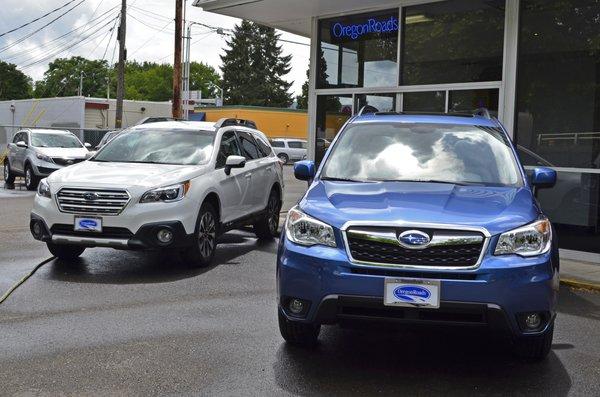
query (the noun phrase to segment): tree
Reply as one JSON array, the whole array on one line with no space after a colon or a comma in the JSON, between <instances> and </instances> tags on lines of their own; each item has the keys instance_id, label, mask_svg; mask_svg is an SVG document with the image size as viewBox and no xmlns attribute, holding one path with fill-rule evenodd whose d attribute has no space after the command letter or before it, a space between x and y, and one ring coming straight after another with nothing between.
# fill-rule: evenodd
<instances>
[{"instance_id":1,"label":"tree","mask_svg":"<svg viewBox=\"0 0 600 397\"><path fill-rule=\"evenodd\" d=\"M0 61L0 100L24 99L30 97L32 88L31 79L26 75L17 69L16 65Z\"/></svg>"},{"instance_id":2,"label":"tree","mask_svg":"<svg viewBox=\"0 0 600 397\"><path fill-rule=\"evenodd\" d=\"M235 25L233 37L227 43L229 47L221 57L225 96L225 101L229 104L280 107L290 107L292 100L289 90L292 84L282 79L291 69L291 55L282 56L282 47L277 43L280 36L274 29L244 20L240 25Z\"/></svg>"},{"instance_id":3,"label":"tree","mask_svg":"<svg viewBox=\"0 0 600 397\"><path fill-rule=\"evenodd\" d=\"M83 72L83 96L106 97L106 80L109 74L108 62L104 60L90 60L77 56L69 58L59 58L51 62L42 80L36 82L35 87L34 96L38 98L42 97L67 96L77 95L79 89L81 72Z\"/></svg>"},{"instance_id":4,"label":"tree","mask_svg":"<svg viewBox=\"0 0 600 397\"><path fill-rule=\"evenodd\" d=\"M212 67L203 63L191 62L190 65L190 90L195 91L197 90L202 92L202 98L207 98L216 97L218 93L214 86L220 86L221 79L216 70Z\"/></svg>"}]
</instances>

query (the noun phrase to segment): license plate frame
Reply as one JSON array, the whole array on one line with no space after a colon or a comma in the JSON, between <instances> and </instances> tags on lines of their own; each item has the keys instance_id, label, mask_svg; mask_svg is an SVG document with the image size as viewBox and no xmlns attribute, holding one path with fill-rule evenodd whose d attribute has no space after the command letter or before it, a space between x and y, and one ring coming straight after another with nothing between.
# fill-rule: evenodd
<instances>
[{"instance_id":1,"label":"license plate frame","mask_svg":"<svg viewBox=\"0 0 600 397\"><path fill-rule=\"evenodd\" d=\"M93 233L102 233L102 221L103 221L102 217L78 216L74 216L74 231L80 232ZM82 221L84 222L82 225Z\"/></svg>"},{"instance_id":2,"label":"license plate frame","mask_svg":"<svg viewBox=\"0 0 600 397\"><path fill-rule=\"evenodd\" d=\"M440 307L441 281L434 279L402 278L386 277L384 281L384 291L383 302L385 306L417 307L420 308L437 309Z\"/></svg>"}]
</instances>

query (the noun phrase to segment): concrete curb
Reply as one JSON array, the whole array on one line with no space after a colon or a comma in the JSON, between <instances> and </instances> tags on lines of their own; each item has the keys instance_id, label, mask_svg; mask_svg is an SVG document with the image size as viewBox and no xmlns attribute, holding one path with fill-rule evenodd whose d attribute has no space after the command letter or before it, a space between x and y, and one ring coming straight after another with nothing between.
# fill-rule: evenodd
<instances>
[{"instance_id":1,"label":"concrete curb","mask_svg":"<svg viewBox=\"0 0 600 397\"><path fill-rule=\"evenodd\" d=\"M600 292L600 284L596 284L591 282L583 281L567 278L561 278L560 281L561 284L567 286L574 288L581 289L590 290L596 292Z\"/></svg>"}]
</instances>

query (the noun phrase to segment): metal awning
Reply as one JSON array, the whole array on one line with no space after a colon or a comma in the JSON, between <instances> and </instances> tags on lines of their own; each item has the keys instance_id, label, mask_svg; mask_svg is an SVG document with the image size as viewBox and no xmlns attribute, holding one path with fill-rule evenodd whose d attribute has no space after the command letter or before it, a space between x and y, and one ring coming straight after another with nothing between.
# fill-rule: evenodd
<instances>
[{"instance_id":1,"label":"metal awning","mask_svg":"<svg viewBox=\"0 0 600 397\"><path fill-rule=\"evenodd\" d=\"M232 0L195 0L193 5L201 8L206 11L249 20L302 36L310 37L311 29L310 18L334 14L356 12L382 7L398 7L398 0L342 0Z\"/></svg>"}]
</instances>

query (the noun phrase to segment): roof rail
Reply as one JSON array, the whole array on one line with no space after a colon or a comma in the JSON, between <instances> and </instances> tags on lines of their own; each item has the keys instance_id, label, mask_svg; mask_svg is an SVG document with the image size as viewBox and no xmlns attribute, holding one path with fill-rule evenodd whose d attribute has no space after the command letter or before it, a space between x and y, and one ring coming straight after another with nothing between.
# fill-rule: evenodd
<instances>
[{"instance_id":1,"label":"roof rail","mask_svg":"<svg viewBox=\"0 0 600 397\"><path fill-rule=\"evenodd\" d=\"M379 112L380 111L376 108L370 105L366 105L362 107L357 114L357 116L360 116L366 114L374 114Z\"/></svg>"},{"instance_id":2,"label":"roof rail","mask_svg":"<svg viewBox=\"0 0 600 397\"><path fill-rule=\"evenodd\" d=\"M473 111L473 115L477 116L481 116L487 119L491 119L492 118L488 109L484 107L482 107Z\"/></svg>"},{"instance_id":3,"label":"roof rail","mask_svg":"<svg viewBox=\"0 0 600 397\"><path fill-rule=\"evenodd\" d=\"M250 128L257 129L256 123L254 121L242 119L230 118L220 118L215 124L215 128L220 128L230 126L241 126Z\"/></svg>"}]
</instances>

